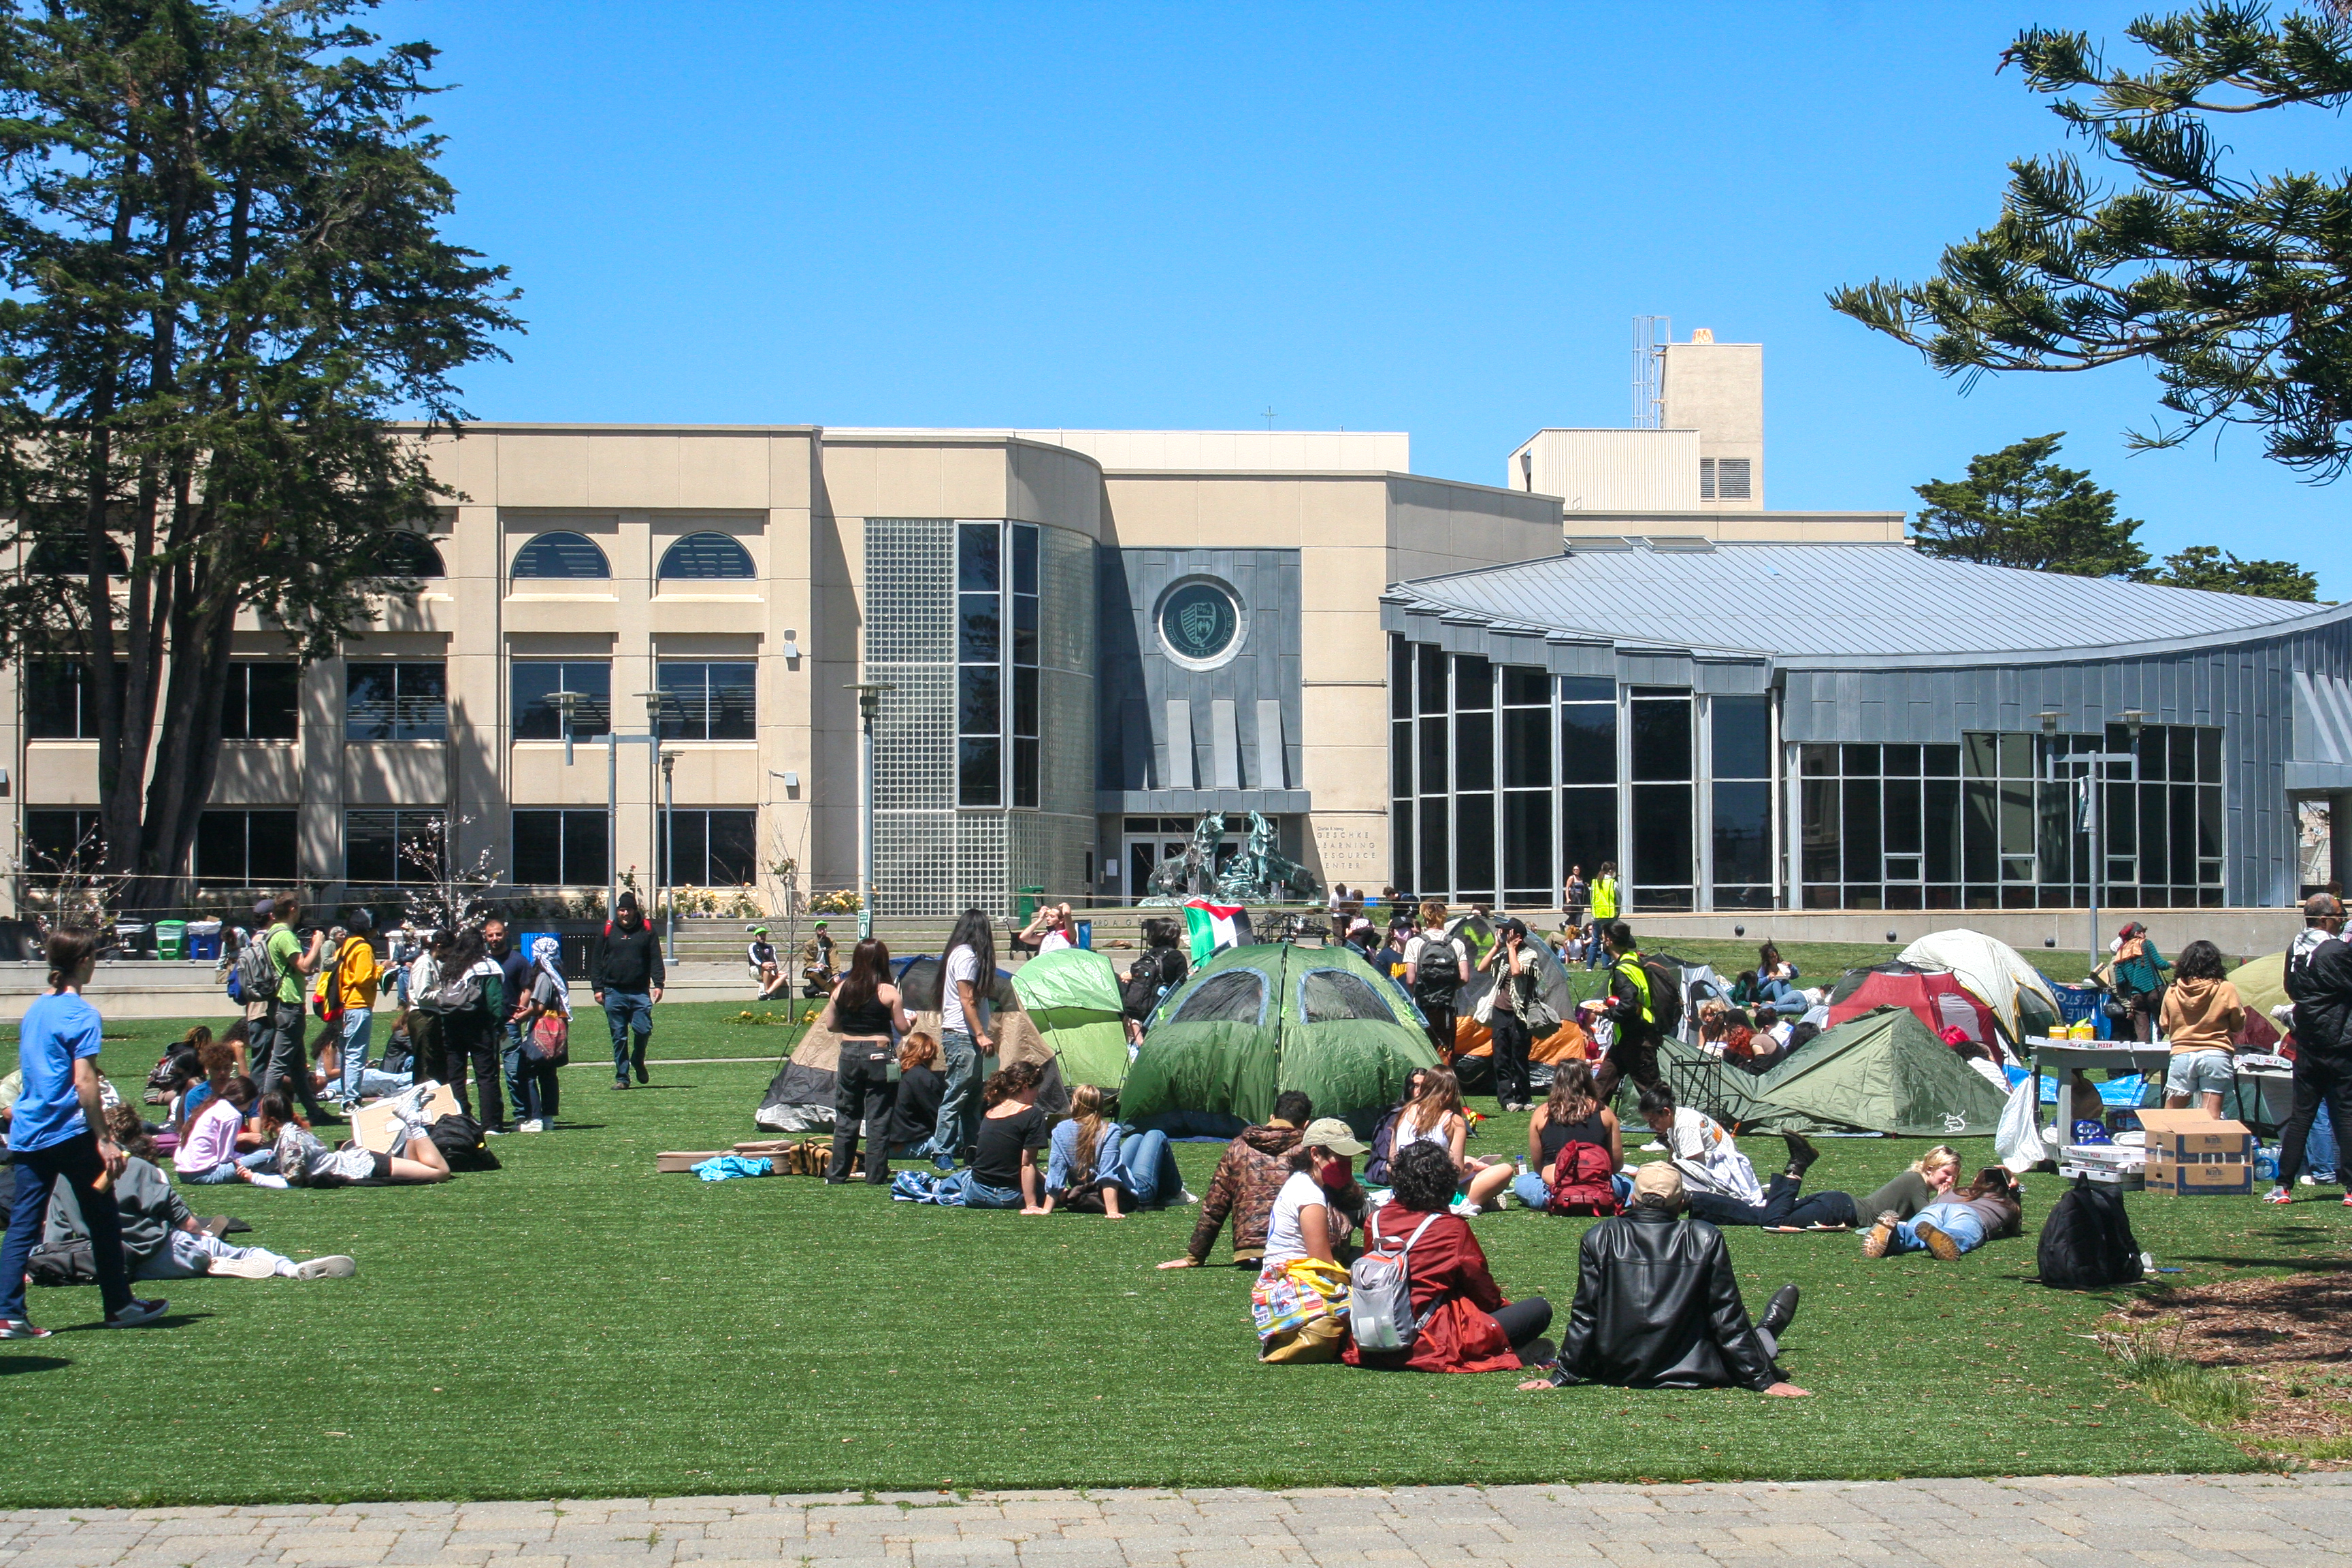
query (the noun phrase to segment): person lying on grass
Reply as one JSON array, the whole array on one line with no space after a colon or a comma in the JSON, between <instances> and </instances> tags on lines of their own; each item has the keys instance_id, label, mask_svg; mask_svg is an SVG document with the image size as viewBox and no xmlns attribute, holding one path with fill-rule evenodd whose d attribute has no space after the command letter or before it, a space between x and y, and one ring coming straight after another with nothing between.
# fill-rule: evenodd
<instances>
[{"instance_id":1,"label":"person lying on grass","mask_svg":"<svg viewBox=\"0 0 2352 1568\"><path fill-rule=\"evenodd\" d=\"M1176 1197L1183 1190L1166 1133L1156 1130L1138 1132L1123 1128L1112 1116L1116 1092L1090 1084L1079 1086L1073 1093L1070 1117L1055 1128L1051 1140L1044 1210L1050 1213L1058 1205L1114 1218L1122 1218L1126 1208L1155 1207Z\"/></svg>"},{"instance_id":2,"label":"person lying on grass","mask_svg":"<svg viewBox=\"0 0 2352 1568\"><path fill-rule=\"evenodd\" d=\"M1042 1073L1036 1063L1023 1061L1008 1065L991 1077L982 1089L982 1110L972 1163L961 1176L963 1206L974 1208L1017 1209L1028 1215L1045 1215L1036 1155L1047 1143L1047 1117L1035 1102Z\"/></svg>"},{"instance_id":3,"label":"person lying on grass","mask_svg":"<svg viewBox=\"0 0 2352 1568\"><path fill-rule=\"evenodd\" d=\"M1851 1194L1833 1190L1805 1195L1801 1189L1805 1173L1819 1157L1819 1150L1800 1134L1783 1134L1789 1161L1767 1188L1758 1185L1752 1166L1728 1133L1705 1114L1675 1104L1667 1089L1643 1089L1639 1102L1643 1118L1669 1151L1669 1159L1684 1178L1689 1212L1715 1225L1811 1228L1850 1227L1857 1223L1858 1211Z\"/></svg>"},{"instance_id":4,"label":"person lying on grass","mask_svg":"<svg viewBox=\"0 0 2352 1568\"><path fill-rule=\"evenodd\" d=\"M1960 1162L1958 1152L1948 1145L1936 1145L1878 1190L1859 1201L1861 1214L1882 1218L1891 1214L1898 1221L1910 1220L1930 1205L1948 1198L1957 1185Z\"/></svg>"},{"instance_id":5,"label":"person lying on grass","mask_svg":"<svg viewBox=\"0 0 2352 1568\"><path fill-rule=\"evenodd\" d=\"M331 1187L358 1183L418 1184L447 1181L452 1172L424 1126L404 1119L394 1125L391 1152L378 1154L352 1141L331 1151L295 1117L283 1091L274 1091L257 1101L254 1121L275 1138L277 1184Z\"/></svg>"},{"instance_id":6,"label":"person lying on grass","mask_svg":"<svg viewBox=\"0 0 2352 1568\"><path fill-rule=\"evenodd\" d=\"M1907 1222L1891 1212L1882 1212L1863 1242L1864 1257L1874 1258L1924 1249L1942 1261L1953 1261L1991 1239L2021 1235L2023 1193L2016 1177L2001 1165L1985 1167L1967 1190L1931 1204Z\"/></svg>"},{"instance_id":7,"label":"person lying on grass","mask_svg":"<svg viewBox=\"0 0 2352 1568\"><path fill-rule=\"evenodd\" d=\"M1402 1258L1417 1331L1410 1346L1401 1351L1366 1351L1351 1341L1341 1354L1346 1364L1381 1369L1447 1373L1483 1373L1548 1364L1554 1357L1553 1348L1539 1339L1552 1319L1552 1308L1541 1296L1508 1302L1492 1277L1484 1252L1466 1221L1454 1207L1454 1169L1441 1147L1423 1142L1401 1148L1391 1163L1392 1200L1374 1212L1366 1226L1366 1250Z\"/></svg>"},{"instance_id":8,"label":"person lying on grass","mask_svg":"<svg viewBox=\"0 0 2352 1568\"><path fill-rule=\"evenodd\" d=\"M1445 1067L1421 1069L1422 1092L1399 1119L1390 1159L1391 1170L1407 1147L1426 1143L1444 1151L1456 1172L1457 1189L1462 1194L1457 1212L1475 1215L1507 1188L1517 1169L1511 1163L1465 1155L1469 1120L1454 1071Z\"/></svg>"},{"instance_id":9,"label":"person lying on grass","mask_svg":"<svg viewBox=\"0 0 2352 1568\"><path fill-rule=\"evenodd\" d=\"M1580 1383L1634 1388L1744 1387L1778 1397L1804 1396L1809 1392L1787 1382L1775 1363L1780 1340L1797 1310L1800 1290L1791 1283L1774 1293L1761 1320L1752 1324L1742 1302L1726 1242L1716 1226L1686 1214L1687 1195L1681 1171L1662 1161L1641 1168L1628 1214L1594 1224L1581 1237L1575 1294L1559 1353L1548 1376L1521 1383L1522 1391L1546 1392Z\"/></svg>"},{"instance_id":10,"label":"person lying on grass","mask_svg":"<svg viewBox=\"0 0 2352 1568\"><path fill-rule=\"evenodd\" d=\"M1258 1265L1265 1249L1270 1217L1279 1193L1291 1173L1287 1158L1297 1148L1302 1129L1314 1121L1312 1102L1307 1095L1296 1089L1281 1091L1276 1098L1271 1119L1264 1125L1246 1128L1228 1144L1214 1172L1185 1256L1159 1264L1160 1269L1195 1268L1206 1263L1218 1234L1229 1215L1233 1221L1233 1261L1238 1265Z\"/></svg>"}]
</instances>

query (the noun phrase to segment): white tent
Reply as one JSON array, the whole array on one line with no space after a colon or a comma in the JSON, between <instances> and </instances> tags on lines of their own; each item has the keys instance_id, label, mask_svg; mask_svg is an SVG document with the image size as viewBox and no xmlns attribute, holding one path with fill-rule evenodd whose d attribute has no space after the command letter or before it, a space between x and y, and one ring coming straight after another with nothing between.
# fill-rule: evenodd
<instances>
[{"instance_id":1,"label":"white tent","mask_svg":"<svg viewBox=\"0 0 2352 1568\"><path fill-rule=\"evenodd\" d=\"M2062 1016L2058 999L2040 973L2010 945L1973 930L1955 929L1924 936L1901 952L1898 961L1924 969L1948 971L1985 1005L2021 1060L2023 1056L2022 1042L2028 1034L2045 1029Z\"/></svg>"}]
</instances>

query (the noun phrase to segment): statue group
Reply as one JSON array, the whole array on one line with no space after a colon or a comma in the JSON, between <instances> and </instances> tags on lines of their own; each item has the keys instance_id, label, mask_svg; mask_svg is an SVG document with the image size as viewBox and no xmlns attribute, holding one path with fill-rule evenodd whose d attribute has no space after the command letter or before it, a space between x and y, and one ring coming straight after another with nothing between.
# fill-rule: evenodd
<instances>
[{"instance_id":1,"label":"statue group","mask_svg":"<svg viewBox=\"0 0 2352 1568\"><path fill-rule=\"evenodd\" d=\"M1276 828L1261 815L1252 811L1244 846L1220 867L1219 856L1226 833L1223 813L1208 813L1200 818L1183 854L1161 861L1150 877L1140 906L1171 907L1204 895L1228 904L1311 901L1320 898L1323 887L1311 871L1278 853Z\"/></svg>"}]
</instances>

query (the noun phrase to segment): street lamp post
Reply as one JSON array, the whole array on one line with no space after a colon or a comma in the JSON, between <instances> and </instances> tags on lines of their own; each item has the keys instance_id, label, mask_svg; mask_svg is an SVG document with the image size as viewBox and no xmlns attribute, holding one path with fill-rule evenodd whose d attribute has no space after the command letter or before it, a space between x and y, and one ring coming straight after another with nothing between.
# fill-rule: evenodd
<instances>
[{"instance_id":1,"label":"street lamp post","mask_svg":"<svg viewBox=\"0 0 2352 1568\"><path fill-rule=\"evenodd\" d=\"M665 694L657 689L633 693L644 701L646 712L646 733L640 739L647 746L649 813L655 809L653 799L653 772L661 755L661 721ZM656 834L649 833L648 857L653 863L649 868L650 894L657 910L663 908L662 896L670 868L665 855L660 852L661 842ZM667 961L675 961L674 942ZM646 916L650 925L651 911Z\"/></svg>"},{"instance_id":2,"label":"street lamp post","mask_svg":"<svg viewBox=\"0 0 2352 1568\"><path fill-rule=\"evenodd\" d=\"M2102 735L2100 750L2066 758L2065 763L2082 764L2079 773L2070 770L2062 775L2054 747L2048 760L2048 773L2053 782L2063 775L2070 784L2079 778L2086 795L2083 816L2090 854L2087 881L2089 925L2088 961L2095 970L2104 949L2099 938L2101 900L2106 867L2104 789L2110 763L2127 763L2126 782L2137 783L2138 742L2142 714L2132 709L2122 715L2131 732L2131 751L2121 753L2108 753ZM2039 713L2044 736L2054 742L2061 715L2053 710Z\"/></svg>"},{"instance_id":3,"label":"street lamp post","mask_svg":"<svg viewBox=\"0 0 2352 1568\"><path fill-rule=\"evenodd\" d=\"M888 683L853 683L846 688L857 692L861 719L861 789L859 879L859 940L871 936L873 928L875 815L875 728L881 695L896 689Z\"/></svg>"},{"instance_id":4,"label":"street lamp post","mask_svg":"<svg viewBox=\"0 0 2352 1568\"><path fill-rule=\"evenodd\" d=\"M665 879L674 875L674 773L678 753L665 749L658 753L663 783L663 839L661 859ZM667 921L667 963L675 963L678 961L676 947L677 901L674 894L669 901Z\"/></svg>"}]
</instances>

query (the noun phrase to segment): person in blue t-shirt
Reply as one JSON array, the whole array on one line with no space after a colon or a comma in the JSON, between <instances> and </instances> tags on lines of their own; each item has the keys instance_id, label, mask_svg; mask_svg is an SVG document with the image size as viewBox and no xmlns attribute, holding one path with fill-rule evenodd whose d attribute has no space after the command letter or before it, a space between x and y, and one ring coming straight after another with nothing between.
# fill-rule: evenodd
<instances>
[{"instance_id":1,"label":"person in blue t-shirt","mask_svg":"<svg viewBox=\"0 0 2352 1568\"><path fill-rule=\"evenodd\" d=\"M26 1270L30 1253L41 1239L51 1194L59 1176L68 1182L85 1220L106 1311L104 1327L123 1328L154 1322L168 1310L166 1300L135 1299L129 1288L111 1183L126 1165L124 1152L104 1135L98 1068L102 1026L100 1016L79 994L94 972L96 942L89 931L63 928L47 940L49 990L28 1007L20 1026L19 1063L24 1084L8 1129L8 1147L15 1168L13 1205L5 1244L0 1246L0 1339L46 1339L52 1331L37 1328L26 1319Z\"/></svg>"}]
</instances>

